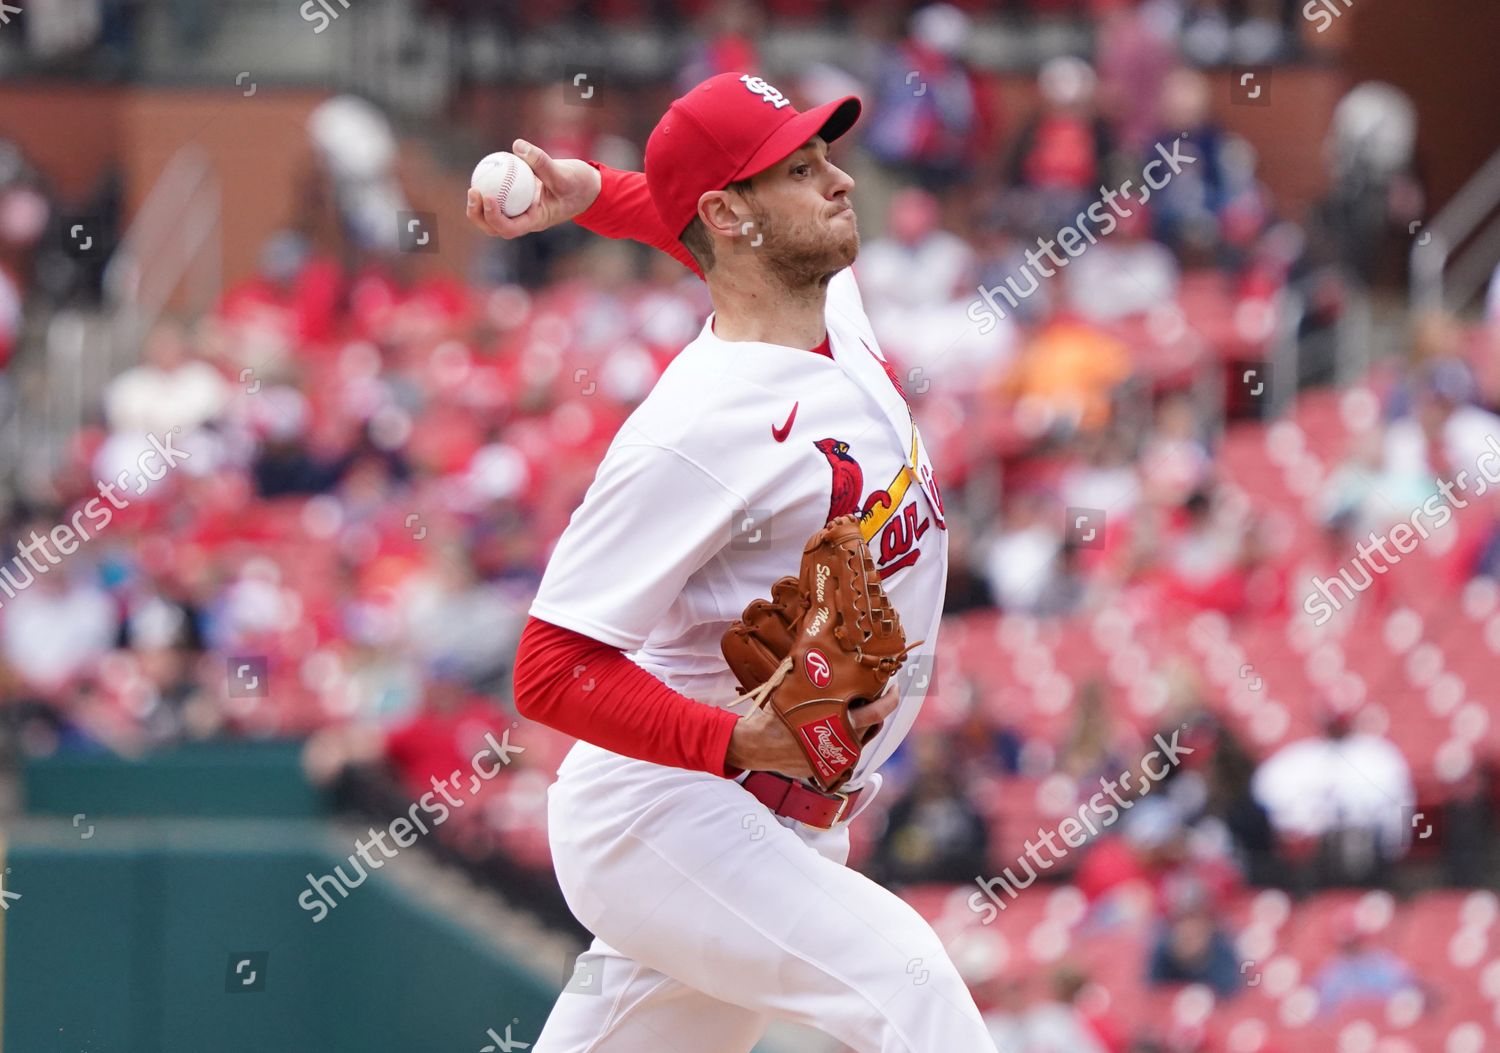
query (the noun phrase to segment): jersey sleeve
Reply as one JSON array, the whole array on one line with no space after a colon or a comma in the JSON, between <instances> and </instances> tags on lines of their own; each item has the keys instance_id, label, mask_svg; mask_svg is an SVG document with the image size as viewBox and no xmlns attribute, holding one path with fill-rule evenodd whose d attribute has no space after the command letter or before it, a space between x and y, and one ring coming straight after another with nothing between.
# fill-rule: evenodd
<instances>
[{"instance_id":1,"label":"jersey sleeve","mask_svg":"<svg viewBox=\"0 0 1500 1053\"><path fill-rule=\"evenodd\" d=\"M533 617L529 619L518 644L514 674L516 710L523 716L623 756L733 778L741 772L726 762L730 741L739 718L732 713L679 694L611 646Z\"/></svg>"},{"instance_id":2,"label":"jersey sleeve","mask_svg":"<svg viewBox=\"0 0 1500 1053\"><path fill-rule=\"evenodd\" d=\"M671 255L699 277L704 277L701 270L676 235L668 230L662 222L653 202L643 173L615 169L597 162L589 161L590 165L598 170L601 176L601 190L594 203L575 218L575 222L591 232L614 239L625 239L637 241Z\"/></svg>"},{"instance_id":3,"label":"jersey sleeve","mask_svg":"<svg viewBox=\"0 0 1500 1053\"><path fill-rule=\"evenodd\" d=\"M736 511L745 504L705 470L676 451L649 443L624 443L611 448L553 551L530 611L533 616L626 650L638 649L683 593L686 581L728 543Z\"/></svg>"}]
</instances>

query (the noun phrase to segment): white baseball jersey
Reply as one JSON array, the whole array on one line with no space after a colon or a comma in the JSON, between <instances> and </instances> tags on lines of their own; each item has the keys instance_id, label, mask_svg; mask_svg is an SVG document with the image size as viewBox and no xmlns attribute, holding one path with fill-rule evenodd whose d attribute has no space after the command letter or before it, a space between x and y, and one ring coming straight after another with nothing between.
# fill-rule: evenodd
<instances>
[{"instance_id":1,"label":"white baseball jersey","mask_svg":"<svg viewBox=\"0 0 1500 1053\"><path fill-rule=\"evenodd\" d=\"M939 493L907 406L881 358L851 273L845 269L830 282L826 316L832 358L803 349L717 339L711 318L622 427L552 556L531 613L540 618L624 648L632 659L685 696L723 706L739 694L718 645L726 626L780 577L798 572L804 542L832 516L868 510L864 531L910 641L924 640L897 681L902 704L866 749L849 787L867 787L856 813L879 791L878 765L897 747L917 715L934 651L946 577L947 539ZM849 848L847 822L825 831L773 814L738 783L710 773L652 764L580 742L568 753L548 794L548 829L556 879L574 915L596 936L534 1045L534 1053L750 1053L775 1017L817 1028L858 1053L996 1053L973 999L933 929L902 899L845 865Z\"/></svg>"},{"instance_id":2,"label":"white baseball jersey","mask_svg":"<svg viewBox=\"0 0 1500 1053\"><path fill-rule=\"evenodd\" d=\"M832 516L867 511L862 529L910 643L920 641L898 682L903 702L862 756L847 789L859 788L902 741L914 721L930 677L946 583L947 537L940 493L913 417L871 330L852 271L844 269L828 285L826 319L832 357L780 345L719 340L711 316L701 332L670 364L652 391L621 427L549 561L531 612L534 616L626 650L633 661L685 696L723 706L741 694L719 648L724 630L778 578L797 574L805 541Z\"/></svg>"}]
</instances>

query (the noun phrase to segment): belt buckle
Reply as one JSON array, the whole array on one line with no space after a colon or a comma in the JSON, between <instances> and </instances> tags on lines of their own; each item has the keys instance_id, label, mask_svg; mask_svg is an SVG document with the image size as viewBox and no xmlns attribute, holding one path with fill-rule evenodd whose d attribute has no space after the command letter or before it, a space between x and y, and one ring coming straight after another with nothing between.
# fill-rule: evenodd
<instances>
[{"instance_id":1,"label":"belt buckle","mask_svg":"<svg viewBox=\"0 0 1500 1053\"><path fill-rule=\"evenodd\" d=\"M850 804L850 795L840 791L833 791L833 795L840 799L840 804L833 817L826 828L831 830L835 826L842 820Z\"/></svg>"}]
</instances>

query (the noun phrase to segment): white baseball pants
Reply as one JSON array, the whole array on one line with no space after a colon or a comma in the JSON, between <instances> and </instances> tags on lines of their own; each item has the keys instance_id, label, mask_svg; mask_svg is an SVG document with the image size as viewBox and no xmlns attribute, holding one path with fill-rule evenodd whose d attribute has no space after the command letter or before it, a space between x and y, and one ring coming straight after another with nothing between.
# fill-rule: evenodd
<instances>
[{"instance_id":1,"label":"white baseball pants","mask_svg":"<svg viewBox=\"0 0 1500 1053\"><path fill-rule=\"evenodd\" d=\"M848 853L847 830L818 831L778 818L734 781L624 758L581 742L567 757L549 794L549 835L558 881L573 912L598 938L578 962L582 980L559 997L533 1053L749 1053L773 1015L822 1030L860 1053L994 1053L995 1049L970 994L931 927L899 897L842 864Z\"/></svg>"}]
</instances>

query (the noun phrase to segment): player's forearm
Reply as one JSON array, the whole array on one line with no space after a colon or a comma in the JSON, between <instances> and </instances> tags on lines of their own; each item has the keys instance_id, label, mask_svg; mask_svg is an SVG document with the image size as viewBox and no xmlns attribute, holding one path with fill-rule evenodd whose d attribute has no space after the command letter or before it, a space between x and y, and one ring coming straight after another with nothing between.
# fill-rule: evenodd
<instances>
[{"instance_id":1,"label":"player's forearm","mask_svg":"<svg viewBox=\"0 0 1500 1053\"><path fill-rule=\"evenodd\" d=\"M533 617L525 627L518 647L514 677L516 706L523 716L622 755L669 766L727 776L739 774L726 765L730 737L738 721L732 714L681 695L629 660L617 648Z\"/></svg>"},{"instance_id":2,"label":"player's forearm","mask_svg":"<svg viewBox=\"0 0 1500 1053\"><path fill-rule=\"evenodd\" d=\"M575 218L575 222L592 232L611 238L637 241L667 253L702 278L698 266L676 235L664 226L651 198L644 173L619 170L592 161L587 163L599 173L601 190L592 204Z\"/></svg>"}]
</instances>

